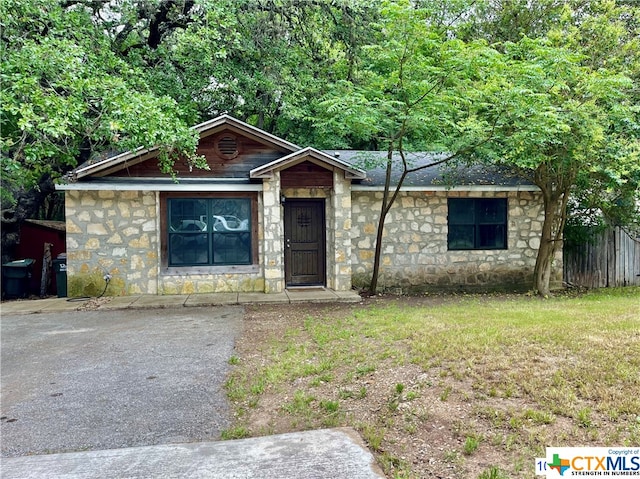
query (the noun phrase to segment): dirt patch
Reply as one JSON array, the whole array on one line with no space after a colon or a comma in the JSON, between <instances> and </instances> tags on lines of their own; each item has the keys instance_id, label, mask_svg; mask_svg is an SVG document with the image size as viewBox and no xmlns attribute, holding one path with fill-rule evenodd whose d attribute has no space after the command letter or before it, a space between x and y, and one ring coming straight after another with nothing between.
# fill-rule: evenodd
<instances>
[{"instance_id":1,"label":"dirt patch","mask_svg":"<svg viewBox=\"0 0 640 479\"><path fill-rule=\"evenodd\" d=\"M465 367L461 364L419 365L407 360L409 346L399 342L393 353L379 361L369 370L365 367L355 374L353 364L331 364L325 376L321 373L298 376L288 383L267 380L258 394L250 394L235 401L236 422L245 435L256 436L327 427L350 426L357 429L374 453L388 477L476 478L494 469L494 478L509 477L524 478L533 476L535 458L544 456L544 446L603 445L596 442L615 430L616 425L601 422L598 435L593 428L581 429L569 418L544 411L526 394L517 393L510 397L488 394L493 375L501 373L499 369L491 369L491 358L487 358L486 375L481 378L486 387L479 388L477 374L454 374ZM309 318L350 318L368 306L387 305L431 307L461 300L458 296L443 295L428 297L384 297L368 298L361 304L251 306L247 308L243 334L236 344L235 354L245 375L264 370L282 339L295 332L296 337L288 342L297 346L312 345L314 340L307 328ZM552 372L556 358L536 357L543 374ZM509 295L487 295L486 300L511 300ZM378 347L373 340L370 347Z\"/></svg>"}]
</instances>

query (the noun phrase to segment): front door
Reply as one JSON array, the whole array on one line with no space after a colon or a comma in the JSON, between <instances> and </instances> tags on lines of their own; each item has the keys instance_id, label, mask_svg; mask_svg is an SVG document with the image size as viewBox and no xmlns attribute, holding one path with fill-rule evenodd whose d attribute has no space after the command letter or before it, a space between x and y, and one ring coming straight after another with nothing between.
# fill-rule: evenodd
<instances>
[{"instance_id":1,"label":"front door","mask_svg":"<svg viewBox=\"0 0 640 479\"><path fill-rule=\"evenodd\" d=\"M300 200L287 198L284 207L285 255L285 281L287 286L325 285L325 205L324 200Z\"/></svg>"}]
</instances>

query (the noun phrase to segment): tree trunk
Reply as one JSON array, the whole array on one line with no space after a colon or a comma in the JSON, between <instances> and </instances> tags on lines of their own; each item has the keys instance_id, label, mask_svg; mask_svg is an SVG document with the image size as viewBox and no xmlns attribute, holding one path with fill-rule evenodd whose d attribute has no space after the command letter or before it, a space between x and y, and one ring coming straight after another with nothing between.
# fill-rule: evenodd
<instances>
[{"instance_id":1,"label":"tree trunk","mask_svg":"<svg viewBox=\"0 0 640 479\"><path fill-rule=\"evenodd\" d=\"M381 263L382 242L385 220L391 208L400 194L401 189L408 174L451 161L459 155L463 150L431 163L427 165L420 166L413 169L409 168L402 148L402 139L404 131L404 124L401 133L396 136L399 138L399 147L397 151L402 159L402 170L396 186L391 194L391 178L393 163L393 144L391 144L387 153L386 177L380 216L378 224L375 247L373 271L368 293L372 295L376 293Z\"/></svg>"},{"instance_id":2,"label":"tree trunk","mask_svg":"<svg viewBox=\"0 0 640 479\"><path fill-rule=\"evenodd\" d=\"M541 237L534 272L534 290L541 296L550 296L550 281L552 272L553 258L554 260L556 250L553 231L553 226L557 220L554 207L548 208L545 200L545 215Z\"/></svg>"},{"instance_id":3,"label":"tree trunk","mask_svg":"<svg viewBox=\"0 0 640 479\"><path fill-rule=\"evenodd\" d=\"M557 252L562 246L563 231L566 220L567 205L571 188L576 174L572 170L562 171L555 171L547 165L541 165L535 172L535 183L541 188L544 202L544 220L538 253L534 270L534 289L539 295L546 297L551 294L550 287L554 260Z\"/></svg>"},{"instance_id":4,"label":"tree trunk","mask_svg":"<svg viewBox=\"0 0 640 479\"><path fill-rule=\"evenodd\" d=\"M391 180L392 164L392 150L388 156L385 181L385 186L378 225L376 238L373 269L372 276L369 288L369 294L373 295L376 293L379 275L381 258L383 232L384 230L384 224L390 207L389 200L389 193Z\"/></svg>"}]
</instances>

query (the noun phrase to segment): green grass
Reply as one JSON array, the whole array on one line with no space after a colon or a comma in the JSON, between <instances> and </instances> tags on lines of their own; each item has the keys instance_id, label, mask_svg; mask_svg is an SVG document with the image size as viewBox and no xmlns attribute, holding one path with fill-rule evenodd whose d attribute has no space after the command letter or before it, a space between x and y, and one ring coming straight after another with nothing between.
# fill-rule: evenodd
<instances>
[{"instance_id":1,"label":"green grass","mask_svg":"<svg viewBox=\"0 0 640 479\"><path fill-rule=\"evenodd\" d=\"M477 479L508 479L509 475L500 469L494 466L484 471Z\"/></svg>"},{"instance_id":2,"label":"green grass","mask_svg":"<svg viewBox=\"0 0 640 479\"><path fill-rule=\"evenodd\" d=\"M574 445L593 441L595 445L637 445L640 441L640 395L628 391L640 391L640 287L596 291L576 297L562 296L545 300L526 296L474 296L456 298L426 307L404 305L399 301L357 309L346 316L334 314L308 316L300 325L271 340L258 368L239 358L233 360L234 371L227 384L228 393L239 412L239 423L246 419L241 412L258 403L265 391L288 396L280 411L291 416L291 423L316 425L340 423L358 428L375 452L385 449L385 432L407 414L405 407L419 402L428 391L437 402L470 402L478 420L487 428L482 445L515 454L519 451L543 455L545 445ZM407 366L419 367L430 379L420 386L397 381L386 393L387 408L376 407L377 417L363 422L351 414L338 415L352 401L372 401L370 379L388 369ZM465 462L472 460L481 436L468 436L464 444ZM333 397L315 400L314 388L331 386ZM518 466L514 455L511 472L522 469L523 478L530 474L529 464ZM503 477L503 470L494 468L485 471L482 477ZM560 418L566 423L561 432L548 432ZM419 431L419 422L403 426L404 431ZM504 407L511 401L517 401L525 407Z\"/></svg>"}]
</instances>

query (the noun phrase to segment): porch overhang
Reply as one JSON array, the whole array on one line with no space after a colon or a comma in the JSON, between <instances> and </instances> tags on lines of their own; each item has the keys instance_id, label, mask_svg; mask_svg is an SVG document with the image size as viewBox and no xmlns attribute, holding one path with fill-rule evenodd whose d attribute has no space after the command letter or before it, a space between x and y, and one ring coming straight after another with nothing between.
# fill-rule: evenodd
<instances>
[{"instance_id":1,"label":"porch overhang","mask_svg":"<svg viewBox=\"0 0 640 479\"><path fill-rule=\"evenodd\" d=\"M305 161L309 161L315 164L328 169L337 169L343 171L346 179L355 180L361 180L366 178L366 173L337 158L311 147L308 147L269 163L261 166L250 171L250 179L269 179L273 177L274 172L284 170Z\"/></svg>"}]
</instances>

